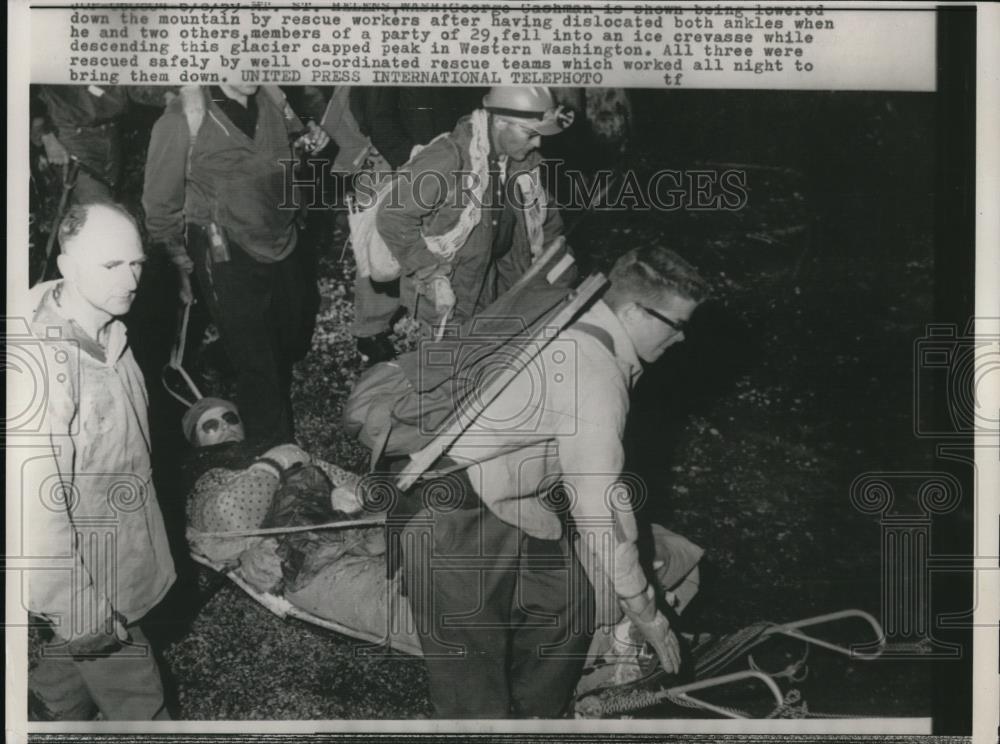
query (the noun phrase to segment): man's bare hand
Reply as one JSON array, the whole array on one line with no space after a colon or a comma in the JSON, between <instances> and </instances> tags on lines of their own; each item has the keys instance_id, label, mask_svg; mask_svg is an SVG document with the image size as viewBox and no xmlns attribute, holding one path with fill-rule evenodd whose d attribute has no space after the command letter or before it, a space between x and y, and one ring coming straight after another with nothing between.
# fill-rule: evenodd
<instances>
[{"instance_id":1,"label":"man's bare hand","mask_svg":"<svg viewBox=\"0 0 1000 744\"><path fill-rule=\"evenodd\" d=\"M181 303L186 305L192 303L194 299L191 277L194 269L194 265L192 259L185 253L177 252L170 256L171 261L177 270L178 275L179 297Z\"/></svg>"},{"instance_id":2,"label":"man's bare hand","mask_svg":"<svg viewBox=\"0 0 1000 744\"><path fill-rule=\"evenodd\" d=\"M309 121L307 125L307 131L295 142L295 147L300 149L309 154L317 153L325 148L331 141L330 135L314 121Z\"/></svg>"},{"instance_id":3,"label":"man's bare hand","mask_svg":"<svg viewBox=\"0 0 1000 744\"><path fill-rule=\"evenodd\" d=\"M192 303L194 298L190 272L186 271L182 268L178 268L179 298L182 304L188 305Z\"/></svg>"},{"instance_id":4,"label":"man's bare hand","mask_svg":"<svg viewBox=\"0 0 1000 744\"><path fill-rule=\"evenodd\" d=\"M60 166L64 166L68 164L70 160L70 155L68 151L53 133L43 134L42 141L46 155L46 159L52 164Z\"/></svg>"}]
</instances>

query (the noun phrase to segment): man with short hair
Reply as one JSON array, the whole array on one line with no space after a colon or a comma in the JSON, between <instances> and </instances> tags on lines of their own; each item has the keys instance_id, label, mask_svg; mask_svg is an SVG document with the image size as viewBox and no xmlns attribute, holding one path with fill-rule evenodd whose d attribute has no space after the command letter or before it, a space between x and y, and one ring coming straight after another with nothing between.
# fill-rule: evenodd
<instances>
[{"instance_id":1,"label":"man with short hair","mask_svg":"<svg viewBox=\"0 0 1000 744\"><path fill-rule=\"evenodd\" d=\"M46 355L47 395L43 429L52 447L43 458L32 462L39 486L24 505L30 554L46 564L29 574L29 611L47 621L55 635L43 648L40 662L28 674L36 717L86 721L97 708L106 720L168 719L158 668L138 622L161 601L175 580L174 566L152 480L147 391L119 318L128 312L135 297L145 258L135 220L119 205L97 203L72 206L58 228L62 252L57 262L64 279L38 284L32 290L32 331Z\"/></svg>"},{"instance_id":2,"label":"man with short hair","mask_svg":"<svg viewBox=\"0 0 1000 744\"><path fill-rule=\"evenodd\" d=\"M540 87L495 86L484 96L482 107L459 120L453 132L432 141L395 174L393 188L377 208L376 224L378 233L401 270L400 302L412 311L425 327L437 327L443 322L461 324L489 305L518 280L545 248L563 232L559 212L549 201L540 170L541 137L556 135L572 123L572 114L557 107L548 88ZM373 328L372 315L392 308L392 302L381 308L367 297L356 305L355 328ZM572 272L565 272L562 281L568 284Z\"/></svg>"},{"instance_id":3,"label":"man with short hair","mask_svg":"<svg viewBox=\"0 0 1000 744\"><path fill-rule=\"evenodd\" d=\"M446 454L463 470L429 480L405 499L417 501L401 534L405 585L420 635L436 714L443 718L553 717L563 714L576 683L595 628L617 623L623 611L654 649L667 673L680 669L678 640L656 602L636 548L637 528L630 501L638 484L624 472L623 440L630 393L645 363L657 360L669 346L684 341L684 329L696 307L706 298L709 288L693 267L668 249L651 247L630 251L616 261L606 294L539 354L457 439Z\"/></svg>"}]
</instances>

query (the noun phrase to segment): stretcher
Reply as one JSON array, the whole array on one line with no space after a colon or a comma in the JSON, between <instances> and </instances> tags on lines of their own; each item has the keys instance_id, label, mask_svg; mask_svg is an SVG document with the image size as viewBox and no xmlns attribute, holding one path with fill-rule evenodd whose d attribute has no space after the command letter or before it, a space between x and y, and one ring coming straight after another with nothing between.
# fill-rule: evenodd
<instances>
[{"instance_id":1,"label":"stretcher","mask_svg":"<svg viewBox=\"0 0 1000 744\"><path fill-rule=\"evenodd\" d=\"M760 622L723 637L692 644L690 674L684 679L662 673L644 647L618 644L590 656L572 707L577 718L602 718L624 716L655 707L667 707L681 717L691 712L728 718L805 717L810 714L795 689L788 689L785 680L796 682L811 648L863 661L878 658L884 647L884 634L878 620L862 610L850 609L787 623ZM198 550L198 540L194 540L191 555L196 562L225 576L256 602L280 618L292 618L378 648L421 657L421 649L408 604L397 579L387 577L385 555L345 555L317 576L308 587L286 594L259 590L232 561L215 560ZM797 658L780 670L765 670L753 653L775 638L790 639L800 646ZM872 635L847 646L824 637L816 631L850 621L867 627ZM363 519L331 523L325 528L345 531L378 530L381 519L369 515ZM338 487L344 485L345 471L314 459ZM737 699L753 703L743 708L718 702L730 696L728 690L740 690ZM610 633L615 637L627 637L627 619ZM275 530L249 530L263 540ZM229 539L246 540L246 532L236 532Z\"/></svg>"}]
</instances>

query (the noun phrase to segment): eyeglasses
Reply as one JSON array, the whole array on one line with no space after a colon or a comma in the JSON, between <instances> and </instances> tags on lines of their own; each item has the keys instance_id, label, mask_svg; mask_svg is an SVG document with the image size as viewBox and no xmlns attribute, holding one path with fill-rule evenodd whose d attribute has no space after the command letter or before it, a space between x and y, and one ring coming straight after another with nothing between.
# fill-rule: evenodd
<instances>
[{"instance_id":1,"label":"eyeglasses","mask_svg":"<svg viewBox=\"0 0 1000 744\"><path fill-rule=\"evenodd\" d=\"M687 321L676 321L667 317L653 309L643 305L639 305L644 311L656 318L677 332L682 332L686 329L688 325Z\"/></svg>"},{"instance_id":2,"label":"eyeglasses","mask_svg":"<svg viewBox=\"0 0 1000 744\"><path fill-rule=\"evenodd\" d=\"M511 119L506 119L507 122L521 130L525 136L529 139L542 136L538 131L526 125Z\"/></svg>"},{"instance_id":3,"label":"eyeglasses","mask_svg":"<svg viewBox=\"0 0 1000 744\"><path fill-rule=\"evenodd\" d=\"M213 418L205 421L201 424L202 431L206 433L211 433L217 431L220 427L220 418ZM239 425L241 422L239 417L235 412L227 411L221 415L221 420L232 426Z\"/></svg>"}]
</instances>

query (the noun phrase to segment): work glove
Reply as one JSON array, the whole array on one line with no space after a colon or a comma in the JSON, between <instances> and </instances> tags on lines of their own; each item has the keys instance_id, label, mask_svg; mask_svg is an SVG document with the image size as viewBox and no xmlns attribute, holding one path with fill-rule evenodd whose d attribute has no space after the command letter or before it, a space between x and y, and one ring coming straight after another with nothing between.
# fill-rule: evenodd
<instances>
[{"instance_id":1,"label":"work glove","mask_svg":"<svg viewBox=\"0 0 1000 744\"><path fill-rule=\"evenodd\" d=\"M335 486L331 493L331 507L334 511L341 512L347 515L353 515L361 512L364 506L358 494L354 488L343 486Z\"/></svg>"},{"instance_id":2,"label":"work glove","mask_svg":"<svg viewBox=\"0 0 1000 744\"><path fill-rule=\"evenodd\" d=\"M681 656L679 643L666 617L657 609L653 589L649 586L644 594L622 602L622 607L635 629L652 648L666 674L677 674L681 669ZM637 603L642 605L641 610L634 609Z\"/></svg>"},{"instance_id":3,"label":"work glove","mask_svg":"<svg viewBox=\"0 0 1000 744\"><path fill-rule=\"evenodd\" d=\"M449 276L451 268L447 265L437 265L422 276L418 274L416 284L417 291L433 303L437 316L443 319L449 314L456 304L456 297Z\"/></svg>"},{"instance_id":4,"label":"work glove","mask_svg":"<svg viewBox=\"0 0 1000 744\"><path fill-rule=\"evenodd\" d=\"M439 318L444 318L449 314L456 303L456 297L452 288L450 280L447 276L434 276L429 280L427 297L434 303L436 313Z\"/></svg>"}]
</instances>

